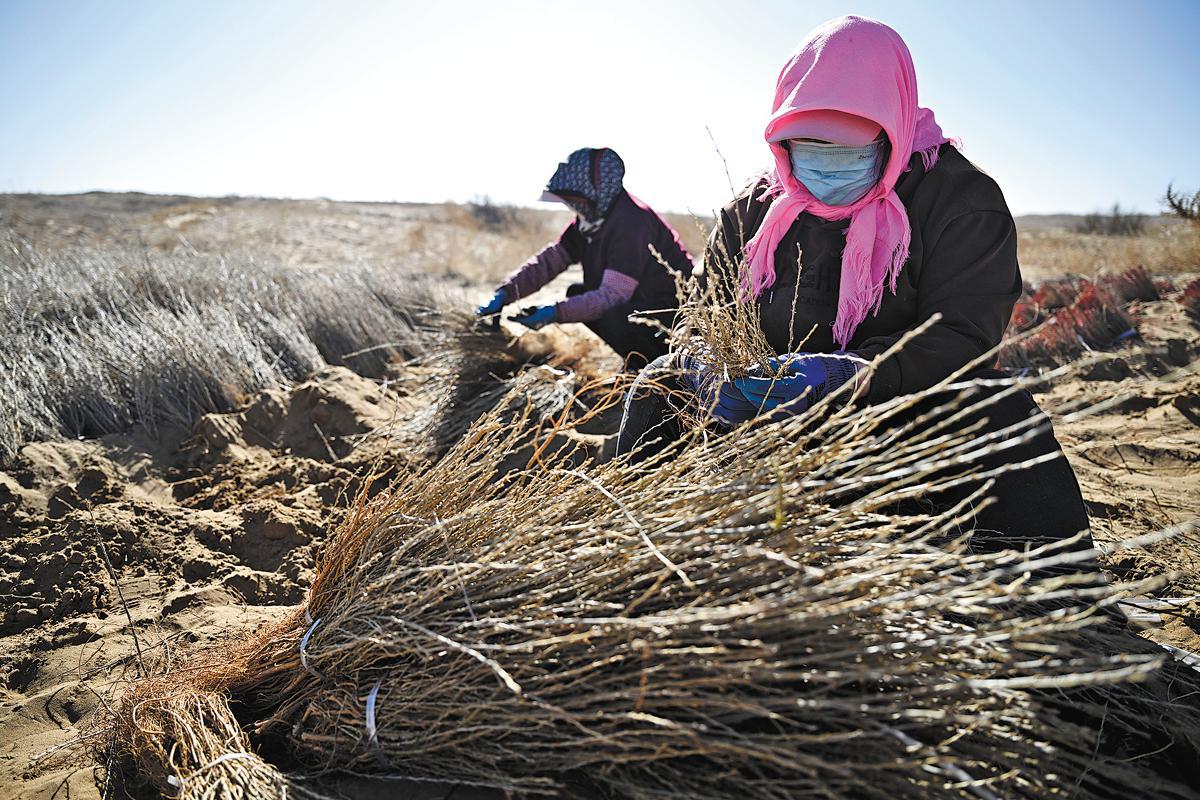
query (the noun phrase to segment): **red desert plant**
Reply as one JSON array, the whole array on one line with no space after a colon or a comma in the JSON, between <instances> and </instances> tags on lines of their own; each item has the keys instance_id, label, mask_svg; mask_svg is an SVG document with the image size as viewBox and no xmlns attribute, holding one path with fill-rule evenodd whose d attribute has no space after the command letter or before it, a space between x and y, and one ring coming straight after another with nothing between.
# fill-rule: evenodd
<instances>
[{"instance_id":1,"label":"red desert plant","mask_svg":"<svg viewBox=\"0 0 1200 800\"><path fill-rule=\"evenodd\" d=\"M1160 292L1144 266L1139 265L1116 275L1105 276L1102 280L1103 285L1110 289L1124 302L1130 302L1135 300L1148 301L1161 300Z\"/></svg>"},{"instance_id":2,"label":"red desert plant","mask_svg":"<svg viewBox=\"0 0 1200 800\"><path fill-rule=\"evenodd\" d=\"M1071 276L1058 279L1049 280L1042 284L1036 292L1033 299L1041 309L1048 310L1067 307L1075 300L1078 292L1075 281Z\"/></svg>"},{"instance_id":3,"label":"red desert plant","mask_svg":"<svg viewBox=\"0 0 1200 800\"><path fill-rule=\"evenodd\" d=\"M1076 298L1070 306L1059 309L1037 332L1005 349L1000 358L1001 366L1010 369L1032 369L1057 366L1078 358L1088 351L1111 348L1126 339L1138 337L1136 325L1114 293L1099 285L1082 279L1077 288L1072 285L1070 289ZM1037 306L1026 301L1024 306L1019 301L1010 329L1010 335L1032 327L1027 320L1031 308L1038 310ZM1066 294L1060 281L1050 291L1044 292L1046 285L1035 296L1047 297L1051 302Z\"/></svg>"},{"instance_id":4,"label":"red desert plant","mask_svg":"<svg viewBox=\"0 0 1200 800\"><path fill-rule=\"evenodd\" d=\"M1193 280L1184 287L1180 300L1188 316L1195 324L1200 325L1200 277Z\"/></svg>"}]
</instances>

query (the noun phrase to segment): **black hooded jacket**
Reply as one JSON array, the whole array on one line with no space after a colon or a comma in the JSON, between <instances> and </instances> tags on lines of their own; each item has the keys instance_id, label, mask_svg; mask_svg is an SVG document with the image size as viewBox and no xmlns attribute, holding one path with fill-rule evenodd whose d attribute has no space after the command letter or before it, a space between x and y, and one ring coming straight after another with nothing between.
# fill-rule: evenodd
<instances>
[{"instance_id":1,"label":"black hooded jacket","mask_svg":"<svg viewBox=\"0 0 1200 800\"><path fill-rule=\"evenodd\" d=\"M1022 286L1017 259L1017 238L1014 223L997 183L947 143L927 174L917 153L912 156L909 169L894 186L907 211L911 229L910 255L900 272L896 294L885 288L879 311L860 323L846 349L870 360L876 358L908 331L940 312L942 319L880 365L872 379L869 401L876 402L926 389L999 344ZM849 220L827 221L803 212L793 224L775 252L776 281L759 296L762 329L776 352L834 352L840 348L831 335L838 304L842 252ZM709 241L705 269L732 271L723 253L738 255L761 224L769 204L757 200L766 184L760 180L724 209Z\"/></svg>"}]
</instances>

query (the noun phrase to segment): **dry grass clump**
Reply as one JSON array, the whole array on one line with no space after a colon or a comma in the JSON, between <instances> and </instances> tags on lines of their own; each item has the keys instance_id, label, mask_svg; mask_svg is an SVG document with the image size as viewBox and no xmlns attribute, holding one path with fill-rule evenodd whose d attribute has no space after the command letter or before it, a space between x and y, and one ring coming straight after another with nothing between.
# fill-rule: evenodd
<instances>
[{"instance_id":1,"label":"dry grass clump","mask_svg":"<svg viewBox=\"0 0 1200 800\"><path fill-rule=\"evenodd\" d=\"M281 743L307 774L340 770L489 786L530 794L585 793L633 798L931 797L1188 796L1143 755L1167 745L1194 757L1200 726L1187 696L1198 676L1179 673L1168 693L1154 695L1139 687L1163 662L1152 646L1106 623L1095 607L1113 602L1116 593L1066 569L1050 570L1051 550L984 555L967 552L957 523L966 506L936 515L903 512L897 504L959 481L977 458L1029 434L1029 422L984 438L953 423L971 404L969 391L910 426L889 425L914 402L905 398L864 410L823 405L815 415L678 445L673 457L642 467L623 460L575 468L569 451L539 452L536 414L506 422L498 412L487 415L434 467L404 476L369 503L362 497L323 553L304 611L246 643L241 655L179 681L240 703L254 740ZM239 779L201 766L223 756L172 754L176 766L157 767L163 748L135 740L134 712L176 703L143 684L116 705L114 733L145 774L171 793L171 774L216 796ZM185 706L172 712L185 730L206 725L207 706L184 695ZM523 470L504 469L517 452L531 453Z\"/></svg>"},{"instance_id":2,"label":"dry grass clump","mask_svg":"<svg viewBox=\"0 0 1200 800\"><path fill-rule=\"evenodd\" d=\"M690 275L675 274L677 294L679 300L678 323L670 333L671 351L697 359L722 373L725 380L745 375L753 369L769 373L768 361L776 355L762 330L758 303L745 301L744 281L748 267L742 255L727 252L723 238L714 236L703 264L695 268ZM667 263L658 255L665 268Z\"/></svg>"},{"instance_id":3,"label":"dry grass clump","mask_svg":"<svg viewBox=\"0 0 1200 800\"><path fill-rule=\"evenodd\" d=\"M325 271L182 253L165 255L146 250L70 250L51 253L34 250L11 238L0 249L0 360L7 366L0 375L0 457L11 457L25 442L59 436L93 435L118 431L140 422L152 431L160 424L189 424L202 413L229 410L247 394L265 386L296 380L327 364L344 364L367 376L380 376L391 359L415 357L433 347L457 329L441 317L439 295L429 281L362 268Z\"/></svg>"},{"instance_id":4,"label":"dry grass clump","mask_svg":"<svg viewBox=\"0 0 1200 800\"><path fill-rule=\"evenodd\" d=\"M1200 226L1185 224L1149 224L1142 234L1131 236L1113 236L1080 233L1058 229L1041 231L1033 230L1019 230L1018 239L1019 257L1025 276L1036 279L1072 274L1092 276L1105 271L1121 271L1136 265L1143 265L1153 273L1194 272L1200 265Z\"/></svg>"}]
</instances>

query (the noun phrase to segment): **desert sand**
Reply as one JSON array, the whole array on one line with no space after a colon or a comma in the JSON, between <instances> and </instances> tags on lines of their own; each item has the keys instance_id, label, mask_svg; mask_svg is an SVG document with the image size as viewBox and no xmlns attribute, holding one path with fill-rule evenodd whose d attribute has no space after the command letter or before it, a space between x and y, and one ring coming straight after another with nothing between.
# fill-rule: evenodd
<instances>
[{"instance_id":1,"label":"desert sand","mask_svg":"<svg viewBox=\"0 0 1200 800\"><path fill-rule=\"evenodd\" d=\"M74 744L90 733L90 716L129 680L187 648L249 630L300 601L311 578L314 554L342 517L353 495L394 470L418 468L467 427L473 411L438 418L446 404L424 367L394 364L382 380L363 377L342 366L328 367L299 383L260 391L231 413L205 414L191 426L27 443L0 473L0 797L98 797L115 778ZM214 251L270 246L298 264L332 265L367 260L441 274L447 284L481 297L492 281L525 257L563 221L556 216L522 213L493 229L460 207L95 195L72 198L0 197L0 227L34 242L64 247L136 240L154 248ZM1080 361L1036 390L1084 490L1098 544L1113 546L1195 519L1200 506L1200 334L1175 295L1130 305L1142 339ZM1200 646L1200 532L1193 530L1143 547L1104 553L1101 563L1112 580L1163 578L1145 612L1146 637L1195 652ZM581 325L542 334L497 333L470 392L486 399L520 363L545 363L548 392L565 395L616 366ZM591 453L603 455L618 421L611 411L586 428ZM349 784L341 787L355 796L377 790ZM1175 274L1176 288L1190 276Z\"/></svg>"}]
</instances>

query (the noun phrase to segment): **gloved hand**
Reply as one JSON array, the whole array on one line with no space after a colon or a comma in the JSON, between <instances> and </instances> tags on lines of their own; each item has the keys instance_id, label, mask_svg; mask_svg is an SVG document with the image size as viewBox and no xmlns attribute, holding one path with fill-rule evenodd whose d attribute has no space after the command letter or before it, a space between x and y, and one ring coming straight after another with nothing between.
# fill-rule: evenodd
<instances>
[{"instance_id":1,"label":"gloved hand","mask_svg":"<svg viewBox=\"0 0 1200 800\"><path fill-rule=\"evenodd\" d=\"M505 289L501 288L496 290L490 301L476 308L476 315L481 317L493 315L499 313L502 309L509 301L507 293Z\"/></svg>"},{"instance_id":2,"label":"gloved hand","mask_svg":"<svg viewBox=\"0 0 1200 800\"><path fill-rule=\"evenodd\" d=\"M753 374L734 380L734 384L748 401L754 404L762 411L771 411L782 405L787 404L780 412L790 415L803 413L850 380L865 366L866 362L859 357L847 354L824 354L790 353L768 361L772 372L777 372L782 368L786 373L777 379Z\"/></svg>"},{"instance_id":3,"label":"gloved hand","mask_svg":"<svg viewBox=\"0 0 1200 800\"><path fill-rule=\"evenodd\" d=\"M724 381L701 360L690 356L681 356L680 366L683 372L681 378L682 384L696 396L701 407L712 412L712 416L729 427L753 418L758 412L758 407L747 400L739 389L730 382Z\"/></svg>"},{"instance_id":4,"label":"gloved hand","mask_svg":"<svg viewBox=\"0 0 1200 800\"><path fill-rule=\"evenodd\" d=\"M510 317L510 320L521 324L531 329L536 330L546 325L556 321L556 307L552 305L525 308L517 315Z\"/></svg>"},{"instance_id":5,"label":"gloved hand","mask_svg":"<svg viewBox=\"0 0 1200 800\"><path fill-rule=\"evenodd\" d=\"M716 388L717 397L716 402L712 409L712 415L725 424L731 427L754 418L759 412L758 406L746 398L743 392L732 382L722 382Z\"/></svg>"}]
</instances>

